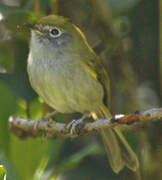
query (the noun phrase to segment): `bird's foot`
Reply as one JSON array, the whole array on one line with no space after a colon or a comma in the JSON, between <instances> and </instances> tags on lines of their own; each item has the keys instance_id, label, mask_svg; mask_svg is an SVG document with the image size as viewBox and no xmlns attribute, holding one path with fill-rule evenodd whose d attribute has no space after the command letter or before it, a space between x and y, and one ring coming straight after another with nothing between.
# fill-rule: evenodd
<instances>
[{"instance_id":1,"label":"bird's foot","mask_svg":"<svg viewBox=\"0 0 162 180\"><path fill-rule=\"evenodd\" d=\"M69 130L70 134L74 135L75 134L80 134L80 133L84 126L84 121L83 123L84 118L81 118L77 120L73 120L68 124L67 125L67 129Z\"/></svg>"},{"instance_id":2,"label":"bird's foot","mask_svg":"<svg viewBox=\"0 0 162 180\"><path fill-rule=\"evenodd\" d=\"M43 116L41 117L36 120L35 119L34 129L37 129L39 125L40 122L43 121L49 121L50 118L54 116L54 115L58 112L54 111L48 114L49 115Z\"/></svg>"}]
</instances>

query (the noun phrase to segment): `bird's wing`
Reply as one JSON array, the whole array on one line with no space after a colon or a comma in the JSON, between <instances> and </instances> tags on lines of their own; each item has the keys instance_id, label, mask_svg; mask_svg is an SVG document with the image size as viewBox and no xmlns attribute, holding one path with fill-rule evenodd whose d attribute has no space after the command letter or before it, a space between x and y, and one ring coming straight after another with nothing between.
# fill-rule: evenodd
<instances>
[{"instance_id":1,"label":"bird's wing","mask_svg":"<svg viewBox=\"0 0 162 180\"><path fill-rule=\"evenodd\" d=\"M94 52L90 51L92 52L85 58L84 57L84 61L80 61L81 67L82 65L84 69L89 72L89 73L92 77L100 82L103 87L104 91L104 103L107 107L108 106L110 99L110 82L109 77L106 71L103 66L101 61Z\"/></svg>"}]
</instances>

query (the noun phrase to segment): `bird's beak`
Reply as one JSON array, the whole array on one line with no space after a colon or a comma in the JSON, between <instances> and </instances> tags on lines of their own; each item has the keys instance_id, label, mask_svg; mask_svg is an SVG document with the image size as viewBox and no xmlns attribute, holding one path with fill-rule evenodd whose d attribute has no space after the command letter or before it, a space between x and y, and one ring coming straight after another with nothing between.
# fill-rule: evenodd
<instances>
[{"instance_id":1,"label":"bird's beak","mask_svg":"<svg viewBox=\"0 0 162 180\"><path fill-rule=\"evenodd\" d=\"M32 24L26 23L25 26L30 29L30 30L35 32L39 34L43 34L42 33L39 26L36 24Z\"/></svg>"}]
</instances>

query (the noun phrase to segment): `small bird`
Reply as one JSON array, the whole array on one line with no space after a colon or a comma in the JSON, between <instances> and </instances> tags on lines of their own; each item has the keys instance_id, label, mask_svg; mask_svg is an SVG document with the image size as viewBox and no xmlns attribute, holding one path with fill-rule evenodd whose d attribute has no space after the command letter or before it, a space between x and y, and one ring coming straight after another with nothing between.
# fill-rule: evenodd
<instances>
[{"instance_id":1,"label":"small bird","mask_svg":"<svg viewBox=\"0 0 162 180\"><path fill-rule=\"evenodd\" d=\"M99 58L89 45L83 32L78 27L71 23L68 19L61 16L54 15L50 15L40 19L37 23L28 25L31 30L30 50L28 58L28 62L27 69L30 81L33 88L44 101L58 112L63 113L70 113L79 112L83 114L91 114L94 119L97 120L101 118L107 118L111 117L108 107L109 83L109 78ZM103 140L110 164L114 172L117 173L126 166L131 170L136 171L139 165L137 157L117 127L113 128L108 128L100 131Z\"/></svg>"}]
</instances>

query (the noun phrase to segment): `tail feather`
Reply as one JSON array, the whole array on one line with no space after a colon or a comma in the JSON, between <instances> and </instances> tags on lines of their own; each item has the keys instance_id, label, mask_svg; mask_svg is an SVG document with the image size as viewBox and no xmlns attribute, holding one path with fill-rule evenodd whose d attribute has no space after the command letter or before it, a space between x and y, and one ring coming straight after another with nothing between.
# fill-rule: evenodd
<instances>
[{"instance_id":1,"label":"tail feather","mask_svg":"<svg viewBox=\"0 0 162 180\"><path fill-rule=\"evenodd\" d=\"M109 162L114 172L118 173L121 170L126 166L130 169L134 171L135 171L138 169L139 165L139 163L135 153L133 151L126 140L122 134L119 130L119 129L115 127L116 128L110 128L101 131L101 136L102 136L106 151L108 155ZM99 117L97 118L110 117L111 117L111 115L107 107L103 105L103 106L101 109L102 114L105 114L101 116L102 115L95 115Z\"/></svg>"},{"instance_id":2,"label":"tail feather","mask_svg":"<svg viewBox=\"0 0 162 180\"><path fill-rule=\"evenodd\" d=\"M113 131L112 129L106 129L108 130L103 130L102 129L101 134L103 141L104 145L106 150L107 156L109 160L110 165L115 173L119 173L124 167L124 163L123 161L121 152L119 144L116 138L116 136Z\"/></svg>"},{"instance_id":3,"label":"tail feather","mask_svg":"<svg viewBox=\"0 0 162 180\"><path fill-rule=\"evenodd\" d=\"M114 132L115 132L117 136L116 136L120 145L121 153L121 154L126 166L130 169L134 171L136 171L137 170L139 166L139 162L137 157L136 155L126 140L122 134L119 130L120 129L114 128Z\"/></svg>"}]
</instances>

